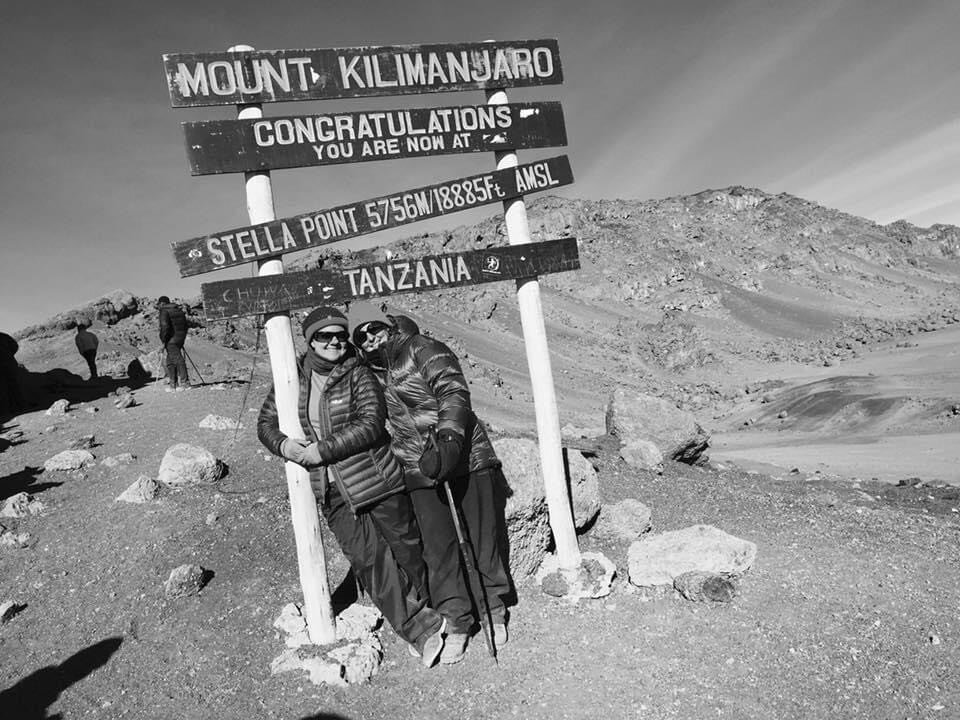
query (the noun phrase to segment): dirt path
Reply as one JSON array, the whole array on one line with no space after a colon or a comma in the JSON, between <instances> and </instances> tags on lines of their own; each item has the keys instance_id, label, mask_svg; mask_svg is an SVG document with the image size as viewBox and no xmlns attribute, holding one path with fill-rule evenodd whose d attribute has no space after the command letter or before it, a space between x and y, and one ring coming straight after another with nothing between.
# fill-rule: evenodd
<instances>
[{"instance_id":1,"label":"dirt path","mask_svg":"<svg viewBox=\"0 0 960 720\"><path fill-rule=\"evenodd\" d=\"M5 495L22 485L48 506L44 514L2 523L32 537L27 549L0 549L1 595L25 606L0 629L0 702L31 697L38 707L27 719L61 712L63 718L348 718L352 720L390 718L691 718L944 718L960 716L960 564L956 551L960 521L947 505L930 506L922 491L909 499L884 495L882 487L791 476L777 482L767 475L670 465L662 476L628 469L608 442L595 455L605 505L633 496L652 507L655 532L706 522L759 545L757 562L741 583L741 595L730 604L707 606L669 597L647 601L626 581L627 543L604 544L585 534L581 547L601 550L617 564L620 574L608 599L570 605L521 582L511 624L512 639L495 667L476 641L461 665L423 670L389 629L384 631L385 665L369 685L342 690L314 686L300 673L270 676L269 664L284 648L271 624L285 603L300 598L294 551L280 464L259 453L248 411L236 444L229 433L199 430L196 423L209 412L236 417L243 387L166 394L150 386L136 393L141 404L120 415L106 398L92 402L95 415L78 408L59 423L36 412L17 420L24 441L0 454L0 487ZM231 473L216 488L168 493L152 505L121 505L112 501L140 473L155 473L165 448L177 441L200 442L228 461ZM131 451L138 460L124 469L95 466L84 473L23 475L86 431L96 434L98 458ZM172 567L193 561L215 573L201 595L176 601L164 599L162 585Z\"/></svg>"},{"instance_id":2,"label":"dirt path","mask_svg":"<svg viewBox=\"0 0 960 720\"><path fill-rule=\"evenodd\" d=\"M712 436L710 456L716 462L733 462L746 469L760 469L765 466L768 472L781 475L795 468L807 474L817 471L852 479L875 479L887 482L896 482L909 478L918 477L926 481L960 485L960 433L936 433L932 434L859 438L854 437L832 442L827 438L814 439L794 433L780 434L767 440L757 433L746 434L722 434Z\"/></svg>"}]
</instances>

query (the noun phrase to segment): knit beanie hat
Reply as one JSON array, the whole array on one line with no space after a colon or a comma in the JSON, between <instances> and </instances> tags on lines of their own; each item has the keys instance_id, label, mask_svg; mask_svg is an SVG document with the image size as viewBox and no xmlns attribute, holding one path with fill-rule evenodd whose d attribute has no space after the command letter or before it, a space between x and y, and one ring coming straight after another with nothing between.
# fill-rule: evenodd
<instances>
[{"instance_id":1,"label":"knit beanie hat","mask_svg":"<svg viewBox=\"0 0 960 720\"><path fill-rule=\"evenodd\" d=\"M390 318L377 307L370 303L365 301L355 301L350 304L348 315L349 317L349 326L352 337L356 332L357 328L371 322L379 322L391 327L394 324Z\"/></svg>"},{"instance_id":2,"label":"knit beanie hat","mask_svg":"<svg viewBox=\"0 0 960 720\"><path fill-rule=\"evenodd\" d=\"M348 328L348 321L345 315L341 311L334 307L330 306L320 306L311 311L304 320L302 325L304 338L309 342L317 330L330 325L337 325L341 327L345 330Z\"/></svg>"}]
</instances>

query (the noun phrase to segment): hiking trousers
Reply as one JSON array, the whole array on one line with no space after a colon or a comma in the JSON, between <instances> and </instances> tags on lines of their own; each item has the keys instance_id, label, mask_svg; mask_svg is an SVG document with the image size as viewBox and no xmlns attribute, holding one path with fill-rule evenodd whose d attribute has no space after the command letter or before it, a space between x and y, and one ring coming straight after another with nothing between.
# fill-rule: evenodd
<instances>
[{"instance_id":1,"label":"hiking trousers","mask_svg":"<svg viewBox=\"0 0 960 720\"><path fill-rule=\"evenodd\" d=\"M90 374L90 379L98 379L98 372L96 364L97 349L90 349L90 350L86 350L81 353L87 363Z\"/></svg>"},{"instance_id":2,"label":"hiking trousers","mask_svg":"<svg viewBox=\"0 0 960 720\"><path fill-rule=\"evenodd\" d=\"M445 617L449 632L468 634L472 631L483 608L474 608L469 590L469 582L460 557L459 543L444 488L438 487L412 490L410 494L423 538L423 556L427 566L431 605ZM510 582L505 563L501 539L506 536L496 506L494 488L501 475L500 467L489 467L448 481L465 523L464 529L474 548L477 566L494 623L502 623L506 620L504 598L510 590Z\"/></svg>"},{"instance_id":3,"label":"hiking trousers","mask_svg":"<svg viewBox=\"0 0 960 720\"><path fill-rule=\"evenodd\" d=\"M409 497L404 493L394 494L355 515L332 483L327 489L326 501L321 504L323 514L360 584L399 636L409 643L419 646L419 642L440 630L442 616L427 605L427 576L422 554L420 535Z\"/></svg>"},{"instance_id":4,"label":"hiking trousers","mask_svg":"<svg viewBox=\"0 0 960 720\"><path fill-rule=\"evenodd\" d=\"M185 386L189 384L186 362L182 343L169 342L165 344L166 354L166 364L167 382L173 387L180 385Z\"/></svg>"}]
</instances>

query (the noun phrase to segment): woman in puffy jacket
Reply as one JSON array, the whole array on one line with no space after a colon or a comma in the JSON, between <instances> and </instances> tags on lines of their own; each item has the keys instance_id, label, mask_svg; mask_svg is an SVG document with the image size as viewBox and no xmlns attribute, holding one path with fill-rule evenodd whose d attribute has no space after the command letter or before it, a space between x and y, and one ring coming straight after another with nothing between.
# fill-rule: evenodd
<instances>
[{"instance_id":1,"label":"woman in puffy jacket","mask_svg":"<svg viewBox=\"0 0 960 720\"><path fill-rule=\"evenodd\" d=\"M302 325L309 346L300 366L299 418L307 441L288 437L280 430L273 387L264 402L258 420L258 438L271 452L308 469L312 486L326 520L359 581L397 633L413 647L427 668L436 661L443 647L444 626L442 616L427 605L427 580L419 530L403 478L403 469L391 451L385 426L386 410L382 388L371 370L360 362L348 340L347 319L338 309L326 306L313 309Z\"/></svg>"},{"instance_id":2,"label":"woman in puffy jacket","mask_svg":"<svg viewBox=\"0 0 960 720\"><path fill-rule=\"evenodd\" d=\"M415 321L403 315L387 315L365 302L354 302L348 312L355 345L361 348L385 387L392 450L404 465L405 479L423 537L424 559L427 564L431 605L443 614L449 631L439 662L452 665L463 658L467 643L476 625L476 613L460 558L458 538L442 483L447 481L460 508L476 553L476 559L493 625L493 640L498 647L507 643L507 619L504 598L512 594L502 541L502 511L498 512L494 496L495 485L504 483L500 463L484 428L472 410L469 388L455 353L446 344L421 334ZM436 435L435 448L428 440Z\"/></svg>"}]
</instances>

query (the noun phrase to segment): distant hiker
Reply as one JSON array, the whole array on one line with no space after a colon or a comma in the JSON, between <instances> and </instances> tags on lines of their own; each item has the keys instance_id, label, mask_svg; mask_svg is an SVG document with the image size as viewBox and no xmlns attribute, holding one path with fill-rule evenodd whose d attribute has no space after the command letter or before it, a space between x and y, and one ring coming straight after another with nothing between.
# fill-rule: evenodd
<instances>
[{"instance_id":1,"label":"distant hiker","mask_svg":"<svg viewBox=\"0 0 960 720\"><path fill-rule=\"evenodd\" d=\"M365 302L352 302L349 313L353 339L384 384L391 432L391 447L404 466L406 482L422 533L432 605L445 616L449 630L440 662L448 665L461 661L476 623L468 582L460 560L458 539L442 482L448 481L465 519L492 618L495 644L499 646L507 643L505 596L510 592L510 582L499 540L502 518L498 518L494 499L494 485L504 482L499 462L485 429L472 410L469 389L456 356L446 344L421 334L415 321L403 315L387 315ZM433 431L437 439L436 451L426 452Z\"/></svg>"},{"instance_id":2,"label":"distant hiker","mask_svg":"<svg viewBox=\"0 0 960 720\"><path fill-rule=\"evenodd\" d=\"M0 421L16 415L26 409L19 382L20 368L15 356L19 348L18 342L9 334L0 332Z\"/></svg>"},{"instance_id":3,"label":"distant hiker","mask_svg":"<svg viewBox=\"0 0 960 720\"><path fill-rule=\"evenodd\" d=\"M443 617L427 605L427 576L414 512L404 487L402 467L390 451L383 391L370 369L359 361L355 349L350 345L346 317L337 308L321 306L312 311L303 322L303 333L309 348L299 363L299 419L306 441L287 437L280 429L273 387L269 392L258 417L258 437L270 451L309 470L311 484L329 528L334 534L360 583L400 637L409 642L425 667L433 666L443 647Z\"/></svg>"},{"instance_id":4,"label":"distant hiker","mask_svg":"<svg viewBox=\"0 0 960 720\"><path fill-rule=\"evenodd\" d=\"M87 329L88 326L85 321L77 321L76 326L77 332L75 338L75 342L79 352L87 362L90 374L90 380L94 380L98 378L98 373L96 363L96 358L99 342L98 337Z\"/></svg>"},{"instance_id":5,"label":"distant hiker","mask_svg":"<svg viewBox=\"0 0 960 720\"><path fill-rule=\"evenodd\" d=\"M171 303L167 296L160 296L158 300L159 318L159 337L166 351L166 370L168 391L184 389L189 387L189 381L183 347L187 334L187 322L185 313L178 305Z\"/></svg>"}]
</instances>

